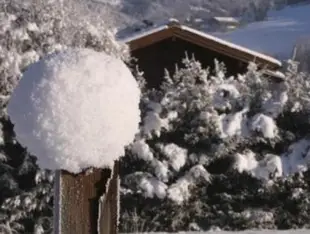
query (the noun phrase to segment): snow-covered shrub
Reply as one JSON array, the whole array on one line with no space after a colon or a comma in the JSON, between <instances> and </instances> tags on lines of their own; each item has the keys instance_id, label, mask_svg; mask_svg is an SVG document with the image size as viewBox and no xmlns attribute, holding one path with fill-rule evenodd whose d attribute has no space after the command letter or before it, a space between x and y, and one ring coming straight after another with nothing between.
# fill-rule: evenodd
<instances>
[{"instance_id":1,"label":"snow-covered shrub","mask_svg":"<svg viewBox=\"0 0 310 234\"><path fill-rule=\"evenodd\" d=\"M279 211L288 214L294 209L304 218L298 219L291 215L285 225L289 227L305 227L310 216L305 216L305 212L295 207L301 190L294 189L294 203L283 208L281 204L287 204L284 197L274 202L278 194L284 194L293 183L292 179L296 174L301 176L309 172L309 143L308 132L310 128L309 97L308 84L310 77L307 73L298 73L295 62L289 60L285 74L286 78L282 83L266 77L263 71L258 70L255 64L250 63L247 72L234 77L228 77L224 65L216 60L214 71L203 69L198 61L187 56L183 61L183 66L177 68L174 74L166 73L164 81L159 91L144 90L142 101L142 121L140 132L134 144L129 148L122 162L122 170L126 171L124 178L130 178L131 184L126 179L121 182L127 193L122 195L122 208L126 214L132 213L135 206L137 215L142 221L146 219L145 209L154 218L162 220L162 225L153 225L153 231L182 231L191 229L193 222L204 230L216 227L233 230L252 228L272 228L283 227L283 220ZM302 191L309 195L309 188L304 181ZM130 223L130 217L121 216L121 222ZM309 200L301 202L309 209ZM288 188L279 187L281 183L287 183ZM121 226L122 231L128 230ZM139 177L134 175L139 171ZM131 181L136 181L134 187Z\"/></svg>"}]
</instances>

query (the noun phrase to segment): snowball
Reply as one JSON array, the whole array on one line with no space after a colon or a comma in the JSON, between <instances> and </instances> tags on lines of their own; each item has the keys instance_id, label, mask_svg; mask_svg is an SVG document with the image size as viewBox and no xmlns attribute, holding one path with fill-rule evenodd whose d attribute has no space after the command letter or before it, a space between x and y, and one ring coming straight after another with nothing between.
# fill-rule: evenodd
<instances>
[{"instance_id":1,"label":"snowball","mask_svg":"<svg viewBox=\"0 0 310 234\"><path fill-rule=\"evenodd\" d=\"M12 95L8 105L8 113L15 126L16 138L23 146L27 147L29 152L37 156L39 167L55 170L62 169L75 173L90 167L95 167L99 168L113 165L114 161L124 154L124 146L131 143L138 128L140 117L139 105L140 93L137 83L127 67L123 62L102 52L98 52L87 49L70 49L65 51L51 55L30 66L26 71Z\"/></svg>"}]
</instances>

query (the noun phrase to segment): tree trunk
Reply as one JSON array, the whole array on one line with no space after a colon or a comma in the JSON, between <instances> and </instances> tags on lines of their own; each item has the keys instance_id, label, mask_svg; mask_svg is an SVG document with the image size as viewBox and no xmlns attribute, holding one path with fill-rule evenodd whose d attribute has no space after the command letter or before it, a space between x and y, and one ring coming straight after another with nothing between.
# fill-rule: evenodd
<instances>
[{"instance_id":1,"label":"tree trunk","mask_svg":"<svg viewBox=\"0 0 310 234\"><path fill-rule=\"evenodd\" d=\"M55 234L103 234L107 233L112 234L117 234L118 201L118 163L116 163L114 167L116 169L112 179L110 179L112 173L110 169L95 169L95 168L79 174L72 174L63 170L56 172L55 191L54 217L55 221ZM102 204L100 204L100 200L106 201ZM107 228L109 232L104 232Z\"/></svg>"}]
</instances>

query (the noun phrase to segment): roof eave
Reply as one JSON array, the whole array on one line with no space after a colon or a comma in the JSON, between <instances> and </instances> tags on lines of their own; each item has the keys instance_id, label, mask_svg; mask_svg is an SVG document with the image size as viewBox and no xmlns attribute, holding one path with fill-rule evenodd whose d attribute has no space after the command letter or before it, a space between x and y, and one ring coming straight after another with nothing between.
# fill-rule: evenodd
<instances>
[{"instance_id":1,"label":"roof eave","mask_svg":"<svg viewBox=\"0 0 310 234\"><path fill-rule=\"evenodd\" d=\"M151 33L146 34L139 37L133 38L123 41L129 45L131 51L146 47L150 45L171 37L174 37L182 39L198 45L204 48L207 48L226 55L227 56L232 57L244 62L254 62L261 66L272 70L276 70L282 67L282 63L278 60L269 56L250 50L241 46L236 45L210 35L204 35L204 33L179 24L173 23L157 29L152 31Z\"/></svg>"}]
</instances>

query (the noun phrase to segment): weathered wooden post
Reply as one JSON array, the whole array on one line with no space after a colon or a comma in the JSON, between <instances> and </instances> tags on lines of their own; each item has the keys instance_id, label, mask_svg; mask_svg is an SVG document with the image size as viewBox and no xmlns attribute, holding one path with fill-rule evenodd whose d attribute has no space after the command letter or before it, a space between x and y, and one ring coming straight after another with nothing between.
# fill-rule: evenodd
<instances>
[{"instance_id":1,"label":"weathered wooden post","mask_svg":"<svg viewBox=\"0 0 310 234\"><path fill-rule=\"evenodd\" d=\"M124 152L124 147L133 141L135 134L138 130L140 119L140 112L139 108L140 94L138 84L127 67L121 60L102 52L98 52L87 49L70 49L54 54L30 66L23 75L23 77L14 91L9 102L8 109L18 141L27 148L30 153L37 156L39 167L55 170L54 229L54 234L117 234L119 203L119 158Z\"/></svg>"},{"instance_id":2,"label":"weathered wooden post","mask_svg":"<svg viewBox=\"0 0 310 234\"><path fill-rule=\"evenodd\" d=\"M56 171L54 208L55 214L54 213L55 224L55 233L76 234L92 233L93 234L117 234L118 217L119 203L118 199L119 187L119 166L116 160L113 170L109 169L102 169L92 168L78 174L73 174L64 170L60 170Z\"/></svg>"}]
</instances>

